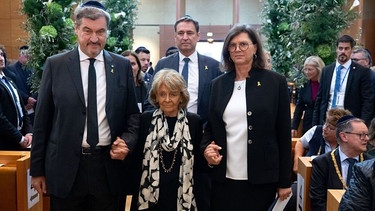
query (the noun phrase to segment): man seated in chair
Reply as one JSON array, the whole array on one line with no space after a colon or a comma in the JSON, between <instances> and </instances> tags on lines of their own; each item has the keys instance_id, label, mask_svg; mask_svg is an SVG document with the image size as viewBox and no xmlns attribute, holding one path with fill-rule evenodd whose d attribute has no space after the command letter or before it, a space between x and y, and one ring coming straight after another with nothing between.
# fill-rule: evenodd
<instances>
[{"instance_id":1,"label":"man seated in chair","mask_svg":"<svg viewBox=\"0 0 375 211\"><path fill-rule=\"evenodd\" d=\"M352 168L355 162L360 162L372 158L364 153L366 150L366 146L369 139L368 134L368 129L363 120L350 115L346 115L338 120L336 131L336 138L340 146L332 151L332 152L321 155L312 160L312 170L309 194L311 201L311 210L326 210L327 193L327 189L340 189L347 188L347 182L351 178Z\"/></svg>"},{"instance_id":2,"label":"man seated in chair","mask_svg":"<svg viewBox=\"0 0 375 211\"><path fill-rule=\"evenodd\" d=\"M324 125L320 125L314 126L305 133L296 143L294 153L294 162L293 171L298 174L298 161L299 157L306 155L307 156L318 156L325 153L329 152L336 148L338 145L335 135L336 128L337 122L340 118L346 115L351 115L351 112L349 110L338 108L333 108L328 110L326 120Z\"/></svg>"}]
</instances>

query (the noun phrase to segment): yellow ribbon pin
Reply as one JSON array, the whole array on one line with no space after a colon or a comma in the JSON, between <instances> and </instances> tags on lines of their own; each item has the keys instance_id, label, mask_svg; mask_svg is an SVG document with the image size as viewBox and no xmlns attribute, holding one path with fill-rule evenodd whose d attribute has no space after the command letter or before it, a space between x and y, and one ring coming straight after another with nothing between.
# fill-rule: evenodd
<instances>
[{"instance_id":1,"label":"yellow ribbon pin","mask_svg":"<svg viewBox=\"0 0 375 211\"><path fill-rule=\"evenodd\" d=\"M257 86L261 86L261 84L259 80L257 83Z\"/></svg>"},{"instance_id":2,"label":"yellow ribbon pin","mask_svg":"<svg viewBox=\"0 0 375 211\"><path fill-rule=\"evenodd\" d=\"M111 65L111 73L114 73L114 65Z\"/></svg>"},{"instance_id":3,"label":"yellow ribbon pin","mask_svg":"<svg viewBox=\"0 0 375 211\"><path fill-rule=\"evenodd\" d=\"M208 66L206 64L205 66L205 70L208 70Z\"/></svg>"}]
</instances>

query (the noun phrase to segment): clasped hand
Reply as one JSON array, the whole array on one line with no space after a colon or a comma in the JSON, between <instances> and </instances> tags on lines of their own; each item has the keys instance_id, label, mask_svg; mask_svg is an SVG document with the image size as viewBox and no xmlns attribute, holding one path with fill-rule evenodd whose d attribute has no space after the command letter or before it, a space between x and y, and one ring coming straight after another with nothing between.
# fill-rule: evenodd
<instances>
[{"instance_id":1,"label":"clasped hand","mask_svg":"<svg viewBox=\"0 0 375 211\"><path fill-rule=\"evenodd\" d=\"M220 156L219 150L223 149L215 143L213 140L206 148L204 152L205 159L206 159L209 165L216 165L220 164L221 161L223 156L221 154Z\"/></svg>"},{"instance_id":2,"label":"clasped hand","mask_svg":"<svg viewBox=\"0 0 375 211\"><path fill-rule=\"evenodd\" d=\"M129 153L129 149L127 145L124 140L119 137L117 137L117 138L112 144L110 152L110 155L112 159L120 160L124 160L125 158L128 154Z\"/></svg>"}]
</instances>

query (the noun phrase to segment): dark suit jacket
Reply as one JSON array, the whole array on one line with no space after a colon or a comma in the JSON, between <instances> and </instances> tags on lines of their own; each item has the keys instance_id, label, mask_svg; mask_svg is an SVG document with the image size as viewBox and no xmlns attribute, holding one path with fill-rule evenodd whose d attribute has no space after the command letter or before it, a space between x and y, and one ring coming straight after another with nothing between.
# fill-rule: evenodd
<instances>
[{"instance_id":1,"label":"dark suit jacket","mask_svg":"<svg viewBox=\"0 0 375 211\"><path fill-rule=\"evenodd\" d=\"M310 79L308 82L304 84L304 87L300 88L298 96L298 99L294 113L292 124L291 128L297 130L299 126L302 117L303 115L302 134L303 134L313 126L312 123L314 108L315 101L312 100L311 81Z\"/></svg>"},{"instance_id":2,"label":"dark suit jacket","mask_svg":"<svg viewBox=\"0 0 375 211\"><path fill-rule=\"evenodd\" d=\"M311 177L309 194L311 201L311 206L312 210L320 211L322 210L326 210L327 194L327 189L343 189L343 185L336 172L333 161L331 157L331 153L325 153L313 159L312 164L312 170ZM341 173L341 163L338 148L334 153L340 173ZM371 159L370 155L364 154L364 159L366 160Z\"/></svg>"},{"instance_id":3,"label":"dark suit jacket","mask_svg":"<svg viewBox=\"0 0 375 211\"><path fill-rule=\"evenodd\" d=\"M208 104L210 93L210 84L211 80L222 74L219 68L219 62L212 58L207 56L202 55L198 53L199 78L198 99L198 108L197 112L200 116L202 118L203 122L207 122L208 112ZM179 61L180 61L178 52L160 60L155 67L154 75L159 71L164 68L170 68L179 71ZM147 111L153 109L149 102L146 102Z\"/></svg>"},{"instance_id":4,"label":"dark suit jacket","mask_svg":"<svg viewBox=\"0 0 375 211\"><path fill-rule=\"evenodd\" d=\"M250 77L246 79L246 97L248 132L248 145L247 149L248 155L247 163L248 175L248 181L252 184L256 184L277 183L278 187L287 188L291 186L291 157L290 108L289 93L285 77L273 71L253 69L250 72ZM222 148L219 153L223 156L221 163L212 169L212 179L218 181L224 181L226 177L227 146L225 123L223 119L223 113L233 93L235 76L235 72L231 71L217 78L212 81L208 124L204 131L204 135L202 139L201 152L213 141Z\"/></svg>"},{"instance_id":5,"label":"dark suit jacket","mask_svg":"<svg viewBox=\"0 0 375 211\"><path fill-rule=\"evenodd\" d=\"M368 125L372 118L374 106L374 90L371 83L370 76L370 70L356 63L352 62L348 76L345 94L344 104L344 108L352 112L353 115L364 120ZM335 62L323 68L320 83L319 91L316 99L313 117L313 125L323 125L326 117L326 114L330 97L330 88L333 74L335 67Z\"/></svg>"},{"instance_id":6,"label":"dark suit jacket","mask_svg":"<svg viewBox=\"0 0 375 211\"><path fill-rule=\"evenodd\" d=\"M31 97L31 87L28 83L28 79L32 73L30 69L22 69L22 65L18 60L17 62L13 64L8 66L7 69L10 72L14 73L14 75L10 75L10 76L13 80L17 86L18 89L25 104L26 103L27 105L27 100L30 95ZM36 98L35 96L32 97ZM14 78L11 77L13 76Z\"/></svg>"},{"instance_id":7,"label":"dark suit jacket","mask_svg":"<svg viewBox=\"0 0 375 211\"><path fill-rule=\"evenodd\" d=\"M20 132L17 128L18 122L17 109L12 97L12 95L8 89L7 89L5 85L0 78L0 150L20 150L22 149L19 144L21 140L23 135L27 134L32 132L32 126L26 111L23 106L23 102L21 96L20 98L21 102L21 106L23 110L23 126ZM8 79L13 86L16 87L14 83L8 78ZM19 91L18 93L19 97L20 95Z\"/></svg>"},{"instance_id":8,"label":"dark suit jacket","mask_svg":"<svg viewBox=\"0 0 375 211\"><path fill-rule=\"evenodd\" d=\"M58 197L66 197L72 188L78 169L81 153L81 147L86 118L86 108L80 70L79 51L75 49L68 52L49 57L46 62L40 87L35 119L33 143L31 153L31 167L30 172L31 176L46 176L48 192ZM106 106L105 110L110 130L112 143L118 135L125 140L131 150L134 148L138 134L139 112L134 91L134 82L130 61L119 55L104 51L103 53L105 65L106 83ZM124 169L123 161L110 159L109 153L105 164L109 187L114 194L119 192L123 187Z\"/></svg>"}]
</instances>

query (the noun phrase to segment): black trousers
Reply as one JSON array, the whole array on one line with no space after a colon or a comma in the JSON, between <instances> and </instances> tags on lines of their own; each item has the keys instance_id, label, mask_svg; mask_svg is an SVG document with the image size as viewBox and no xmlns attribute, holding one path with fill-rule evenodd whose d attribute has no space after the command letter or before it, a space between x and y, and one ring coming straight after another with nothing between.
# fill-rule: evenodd
<instances>
[{"instance_id":1,"label":"black trousers","mask_svg":"<svg viewBox=\"0 0 375 211\"><path fill-rule=\"evenodd\" d=\"M81 155L79 167L73 187L67 198L61 198L51 195L51 211L117 211L118 207L119 195L112 195L109 188L108 181L104 164L105 158L110 155L107 151L96 154L88 155Z\"/></svg>"},{"instance_id":2,"label":"black trousers","mask_svg":"<svg viewBox=\"0 0 375 211\"><path fill-rule=\"evenodd\" d=\"M277 187L277 183L254 185L250 184L248 181L242 180L235 180L227 179L222 183L216 181L212 181L211 211L266 211L270 206L274 200L276 195Z\"/></svg>"}]
</instances>

